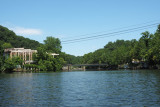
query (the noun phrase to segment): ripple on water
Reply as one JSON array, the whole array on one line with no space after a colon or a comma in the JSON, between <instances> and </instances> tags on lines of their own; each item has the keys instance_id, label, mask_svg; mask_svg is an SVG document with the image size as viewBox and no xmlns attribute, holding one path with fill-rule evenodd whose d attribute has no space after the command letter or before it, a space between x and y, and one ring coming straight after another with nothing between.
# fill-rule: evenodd
<instances>
[{"instance_id":1,"label":"ripple on water","mask_svg":"<svg viewBox=\"0 0 160 107\"><path fill-rule=\"evenodd\" d=\"M121 107L128 106L160 106L160 71L131 71L98 71L90 72L92 71L86 72L70 72L48 73L22 73L4 74L0 74L0 106L63 106L69 106L67 107L76 106L85 106L83 107L102 106L116 107L123 106Z\"/></svg>"}]
</instances>

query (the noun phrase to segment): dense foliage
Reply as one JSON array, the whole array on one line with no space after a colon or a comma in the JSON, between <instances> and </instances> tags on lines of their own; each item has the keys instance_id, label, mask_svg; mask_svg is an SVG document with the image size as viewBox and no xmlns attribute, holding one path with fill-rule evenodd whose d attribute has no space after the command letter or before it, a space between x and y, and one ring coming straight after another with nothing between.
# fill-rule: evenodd
<instances>
[{"instance_id":1,"label":"dense foliage","mask_svg":"<svg viewBox=\"0 0 160 107\"><path fill-rule=\"evenodd\" d=\"M40 44L39 42L25 38L21 36L18 36L13 32L2 26L0 26L0 71L11 71L18 65L20 65L28 69L33 68L36 70L51 71L57 71L61 70L63 65L68 64L107 64L110 68L114 67L115 68L119 66L119 65L126 64L133 66L134 66L136 65L132 63L133 60L139 62L136 66L139 66L142 62L148 65L152 68L160 65L160 26L159 24L158 28L154 34L151 34L147 31L142 33L142 37L138 40L135 39L131 40L118 40L114 42L110 42L104 46L104 48L94 51L96 52L91 52L82 56L75 56L67 54L61 51L62 48L60 40L57 38L51 37L47 37L45 41L44 39L44 44ZM13 48L11 47L15 47L19 48L22 47L26 48L35 49L38 51L33 57L35 62L32 64L27 64L23 65L24 62L19 58L18 57L10 59L11 58L7 58L3 55L5 47L6 48ZM58 56L52 57L51 53L55 53L60 55Z\"/></svg>"},{"instance_id":2,"label":"dense foliage","mask_svg":"<svg viewBox=\"0 0 160 107\"><path fill-rule=\"evenodd\" d=\"M4 52L4 49L7 48L11 48L12 47L10 43L4 43L4 45L1 41L0 43L0 71L2 72L6 71L7 72L11 71L15 68L16 68L17 65L22 65L23 61L23 60L18 57L15 57L11 59L12 58L5 58L4 54L3 56Z\"/></svg>"},{"instance_id":3,"label":"dense foliage","mask_svg":"<svg viewBox=\"0 0 160 107\"><path fill-rule=\"evenodd\" d=\"M40 47L40 43L34 40L31 40L27 38L21 37L23 36L18 36L12 31L7 28L0 25L0 70L1 72L6 71L11 71L15 68L16 68L17 65L21 65L21 67L23 62L20 58L16 57L11 59L9 58L5 58L4 54L3 56L4 52L4 49L9 48L18 48L22 47L25 48L36 49L39 45Z\"/></svg>"},{"instance_id":4,"label":"dense foliage","mask_svg":"<svg viewBox=\"0 0 160 107\"><path fill-rule=\"evenodd\" d=\"M82 56L79 56L75 57L77 56L67 54L63 52L60 53L60 58L61 56L64 60L65 61L64 64L81 64L82 62Z\"/></svg>"},{"instance_id":5,"label":"dense foliage","mask_svg":"<svg viewBox=\"0 0 160 107\"><path fill-rule=\"evenodd\" d=\"M38 51L34 56L34 58L35 64L31 65L32 67L33 65L41 70L46 71L57 71L61 70L64 63L64 62L63 58L62 58L58 56L53 57L51 54L51 53L55 53L60 54L61 52L61 44L59 39L52 37L47 37L45 41L44 39L44 44L37 48L37 52Z\"/></svg>"},{"instance_id":6,"label":"dense foliage","mask_svg":"<svg viewBox=\"0 0 160 107\"><path fill-rule=\"evenodd\" d=\"M1 44L10 43L12 47L19 48L20 47L32 49L36 49L39 45L40 47L40 43L38 41L27 39L29 38L25 38L21 36L18 36L12 31L7 28L0 25L0 42Z\"/></svg>"},{"instance_id":7,"label":"dense foliage","mask_svg":"<svg viewBox=\"0 0 160 107\"><path fill-rule=\"evenodd\" d=\"M22 65L20 66L27 68L25 69L29 69L34 68L35 70L40 69L38 70L49 71L57 71L61 69L64 63L64 59L62 57L58 56L57 56L54 58L49 54L54 53L61 54L61 48L62 48L60 40L57 38L51 37L47 37L45 41L44 39L44 44L40 44L40 43L34 40L31 40L27 38L21 37L23 36L18 36L12 31L5 27L1 26L0 27L0 70L1 72L6 71L11 71L16 68L17 65ZM38 53L34 55L34 60L35 60L34 64L27 64L23 65L24 62L19 58L17 57L11 59L9 58L5 58L4 53L4 49L9 48L14 48L12 47L17 48L22 48L20 47L32 49L37 49Z\"/></svg>"},{"instance_id":8,"label":"dense foliage","mask_svg":"<svg viewBox=\"0 0 160 107\"><path fill-rule=\"evenodd\" d=\"M147 31L142 33L142 36L138 41L134 39L129 41L129 40L126 41L122 40L118 40L115 42L110 42L106 45L105 45L103 49L96 50L95 52L86 54L83 57L83 63L91 64L98 63L104 63L109 65L110 66L117 66L122 64L126 64L126 63L131 65L132 64L132 60L137 60L137 61L145 63L149 65L149 67L154 67L160 64L160 26L159 24L157 31L153 34L151 34Z\"/></svg>"}]
</instances>

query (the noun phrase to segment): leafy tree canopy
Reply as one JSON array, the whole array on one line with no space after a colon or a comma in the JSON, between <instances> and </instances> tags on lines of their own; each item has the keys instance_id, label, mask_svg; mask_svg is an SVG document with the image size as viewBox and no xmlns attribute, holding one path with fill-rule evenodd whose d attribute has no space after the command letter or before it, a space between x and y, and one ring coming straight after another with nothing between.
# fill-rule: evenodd
<instances>
[{"instance_id":1,"label":"leafy tree canopy","mask_svg":"<svg viewBox=\"0 0 160 107\"><path fill-rule=\"evenodd\" d=\"M50 37L52 36L48 37L47 37L45 41L44 39L44 42L45 48L47 52L56 53L60 53L62 48L60 40L58 38Z\"/></svg>"}]
</instances>

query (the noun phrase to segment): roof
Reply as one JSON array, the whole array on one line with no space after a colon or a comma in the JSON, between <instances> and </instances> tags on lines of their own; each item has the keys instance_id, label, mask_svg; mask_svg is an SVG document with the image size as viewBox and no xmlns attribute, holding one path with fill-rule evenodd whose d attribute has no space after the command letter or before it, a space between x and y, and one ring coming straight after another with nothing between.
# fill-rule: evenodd
<instances>
[{"instance_id":1,"label":"roof","mask_svg":"<svg viewBox=\"0 0 160 107\"><path fill-rule=\"evenodd\" d=\"M22 48L8 48L3 51L5 52L37 52L37 50L26 49Z\"/></svg>"}]
</instances>

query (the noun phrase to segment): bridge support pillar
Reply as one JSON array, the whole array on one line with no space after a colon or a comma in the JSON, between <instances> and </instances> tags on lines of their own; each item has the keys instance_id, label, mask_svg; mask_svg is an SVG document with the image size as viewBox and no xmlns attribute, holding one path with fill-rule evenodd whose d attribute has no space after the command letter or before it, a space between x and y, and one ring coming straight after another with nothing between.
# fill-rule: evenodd
<instances>
[{"instance_id":1,"label":"bridge support pillar","mask_svg":"<svg viewBox=\"0 0 160 107\"><path fill-rule=\"evenodd\" d=\"M84 66L82 66L83 71L87 70L86 69L86 67Z\"/></svg>"},{"instance_id":2,"label":"bridge support pillar","mask_svg":"<svg viewBox=\"0 0 160 107\"><path fill-rule=\"evenodd\" d=\"M98 70L101 70L100 66L99 65Z\"/></svg>"},{"instance_id":3,"label":"bridge support pillar","mask_svg":"<svg viewBox=\"0 0 160 107\"><path fill-rule=\"evenodd\" d=\"M71 65L68 65L68 71L71 71Z\"/></svg>"}]
</instances>

